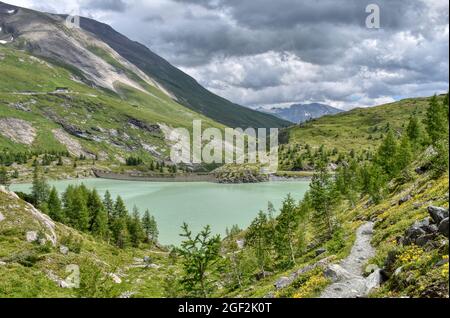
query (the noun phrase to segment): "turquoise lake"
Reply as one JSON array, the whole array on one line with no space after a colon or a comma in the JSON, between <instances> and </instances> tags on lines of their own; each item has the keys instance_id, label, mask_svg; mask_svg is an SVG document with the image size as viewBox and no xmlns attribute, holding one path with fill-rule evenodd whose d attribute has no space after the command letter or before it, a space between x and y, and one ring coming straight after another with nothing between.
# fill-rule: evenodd
<instances>
[{"instance_id":1,"label":"turquoise lake","mask_svg":"<svg viewBox=\"0 0 450 318\"><path fill-rule=\"evenodd\" d=\"M181 240L180 235L180 227L183 222L187 222L194 233L209 223L214 233L223 235L226 229L236 224L243 228L248 226L260 210L266 210L269 201L273 203L275 208L279 209L285 197L290 194L297 200L302 199L309 186L309 181L294 181L272 182L252 184L226 184L202 183L159 183L109 180L103 179L85 179L81 180L49 181L61 194L69 184L84 184L90 188L96 188L102 196L108 189L114 198L119 195L123 198L130 211L135 204L142 213L148 208L157 221L160 233L159 242L166 245L171 244L178 245ZM12 185L10 190L28 192L32 189L30 184Z\"/></svg>"}]
</instances>

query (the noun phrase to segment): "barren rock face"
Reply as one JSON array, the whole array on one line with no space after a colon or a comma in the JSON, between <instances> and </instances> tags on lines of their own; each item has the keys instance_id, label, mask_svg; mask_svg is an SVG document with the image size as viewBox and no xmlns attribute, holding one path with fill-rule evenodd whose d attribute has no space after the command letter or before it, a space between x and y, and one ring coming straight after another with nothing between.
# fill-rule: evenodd
<instances>
[{"instance_id":1,"label":"barren rock face","mask_svg":"<svg viewBox=\"0 0 450 318\"><path fill-rule=\"evenodd\" d=\"M84 155L88 158L93 158L93 156L84 151L83 148L79 142L71 137L62 129L54 129L52 131L55 137L61 144L65 145L68 151L71 155L79 157L80 155Z\"/></svg>"},{"instance_id":2,"label":"barren rock face","mask_svg":"<svg viewBox=\"0 0 450 318\"><path fill-rule=\"evenodd\" d=\"M36 129L32 127L32 125L26 121L20 119L12 118L4 118L0 120L0 134L10 139L15 142L30 145L33 143L36 136Z\"/></svg>"}]
</instances>

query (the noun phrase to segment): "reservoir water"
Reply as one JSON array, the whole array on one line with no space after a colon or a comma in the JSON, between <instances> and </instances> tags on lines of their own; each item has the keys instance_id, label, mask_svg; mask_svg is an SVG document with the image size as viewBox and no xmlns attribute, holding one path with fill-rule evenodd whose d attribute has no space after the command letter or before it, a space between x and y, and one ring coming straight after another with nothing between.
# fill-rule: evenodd
<instances>
[{"instance_id":1,"label":"reservoir water","mask_svg":"<svg viewBox=\"0 0 450 318\"><path fill-rule=\"evenodd\" d=\"M80 180L50 181L50 185L55 186L60 194L71 184L84 184L89 188L96 188L102 197L108 189L114 199L118 194L123 198L130 211L135 204L142 213L147 209L156 217L160 233L159 240L164 245L172 244L177 245L181 242L180 227L184 221L188 223L192 231L196 233L204 226L209 224L214 233L223 235L227 227L230 228L235 224L242 228L247 227L255 217L260 210L266 210L270 200L277 210L281 207L283 199L290 193L296 201L302 199L309 186L309 181L294 181L272 182L252 184L228 184L202 183L177 183L165 182L159 183L109 180L103 179L84 179ZM11 190L29 192L31 188L30 184L11 185Z\"/></svg>"}]
</instances>

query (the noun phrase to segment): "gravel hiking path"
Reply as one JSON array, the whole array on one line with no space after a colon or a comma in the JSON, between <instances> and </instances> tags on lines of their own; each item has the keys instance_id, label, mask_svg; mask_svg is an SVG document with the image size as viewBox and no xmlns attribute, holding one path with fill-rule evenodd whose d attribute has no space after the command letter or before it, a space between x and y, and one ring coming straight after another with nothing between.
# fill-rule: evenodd
<instances>
[{"instance_id":1,"label":"gravel hiking path","mask_svg":"<svg viewBox=\"0 0 450 318\"><path fill-rule=\"evenodd\" d=\"M374 256L375 251L370 243L373 233L374 222L368 222L359 227L356 233L356 239L349 256L343 260L338 264L331 265L327 271L332 273L331 277L333 281L321 294L319 298L354 298L366 296L368 291L368 280L363 277L363 268L369 259Z\"/></svg>"}]
</instances>

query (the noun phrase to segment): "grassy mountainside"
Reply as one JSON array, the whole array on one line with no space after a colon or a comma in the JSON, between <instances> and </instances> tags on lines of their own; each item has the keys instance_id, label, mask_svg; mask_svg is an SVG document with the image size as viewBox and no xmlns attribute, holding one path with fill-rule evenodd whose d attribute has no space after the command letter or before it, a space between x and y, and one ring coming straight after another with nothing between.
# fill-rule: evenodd
<instances>
[{"instance_id":1,"label":"grassy mountainside","mask_svg":"<svg viewBox=\"0 0 450 318\"><path fill-rule=\"evenodd\" d=\"M369 108L358 108L347 112L315 119L303 124L292 127L287 130L289 134L289 143L302 145L309 144L314 147L319 147L324 144L327 149L336 148L343 151L348 152L352 149L356 151L363 149L373 150L378 146L389 128L392 129L400 134L406 127L410 116L415 112L420 119L424 119L424 115L429 103L429 98L411 98L392 103Z\"/></svg>"},{"instance_id":2,"label":"grassy mountainside","mask_svg":"<svg viewBox=\"0 0 450 318\"><path fill-rule=\"evenodd\" d=\"M6 45L21 48L37 56L49 59L67 65L79 75L79 79L87 83L113 91L118 92L117 83L122 83L135 89L152 94L155 89L180 104L217 122L233 127L277 127L286 126L286 122L270 115L260 113L232 103L220 97L213 94L201 86L194 80L142 45L134 42L105 25L92 20L82 19L83 28L68 28L65 23L66 16L50 14L12 6L0 2L0 23L1 27L0 38L14 39L6 41Z\"/></svg>"},{"instance_id":3,"label":"grassy mountainside","mask_svg":"<svg viewBox=\"0 0 450 318\"><path fill-rule=\"evenodd\" d=\"M346 112L333 115L327 115L318 119L314 119L302 124L290 127L281 134L283 138L280 150L280 170L287 171L293 170L298 171L312 169L313 157L322 146L324 151L330 153L334 161L338 160L342 155L346 155L353 151L357 157L370 157L383 140L389 130L394 131L399 136L406 131L409 119L414 114L422 123L431 97L423 98L411 98L392 103L369 108L359 108ZM439 103L443 100L444 96L438 96Z\"/></svg>"},{"instance_id":4,"label":"grassy mountainside","mask_svg":"<svg viewBox=\"0 0 450 318\"><path fill-rule=\"evenodd\" d=\"M54 222L12 193L0 188L0 297L14 298L19 297L33 298L76 297L162 297L164 293L164 280L169 270L176 271L177 267L170 264L167 253L155 248L122 250L101 242L89 235L81 233L64 225ZM71 282L70 275L74 273L73 265L78 266L81 276L81 288L67 288L66 282ZM36 233L39 241L27 242L27 234ZM150 257L151 263L146 267L143 261L144 257ZM66 252L63 248L69 248Z\"/></svg>"},{"instance_id":5,"label":"grassy mountainside","mask_svg":"<svg viewBox=\"0 0 450 318\"><path fill-rule=\"evenodd\" d=\"M132 41L116 31L109 26L91 19L81 18L81 27L95 35L110 46L122 56L138 67L148 75L154 78L168 90L175 95L179 103L197 112L215 120L229 127L239 127L245 129L248 127L264 127L271 128L284 127L291 124L284 120L268 114L254 111L233 103L212 93L203 87L194 79L173 66L165 60L140 43Z\"/></svg>"},{"instance_id":6,"label":"grassy mountainside","mask_svg":"<svg viewBox=\"0 0 450 318\"><path fill-rule=\"evenodd\" d=\"M97 156L100 160L117 162L134 152L144 157L165 160L168 155L168 146L160 126L192 128L192 120L201 118L205 126L223 128L223 126L176 103L168 96L153 86L147 84L145 92L120 83L116 83L117 93L90 87L76 79L77 74L50 60L39 59L25 52L8 47L0 46L0 126L0 147L5 151L68 151L75 156L85 153L90 157ZM29 125L28 130L23 130L24 138L28 134L29 140L18 137L11 120L18 121L17 127ZM57 88L65 88L61 91L57 92Z\"/></svg>"}]
</instances>

